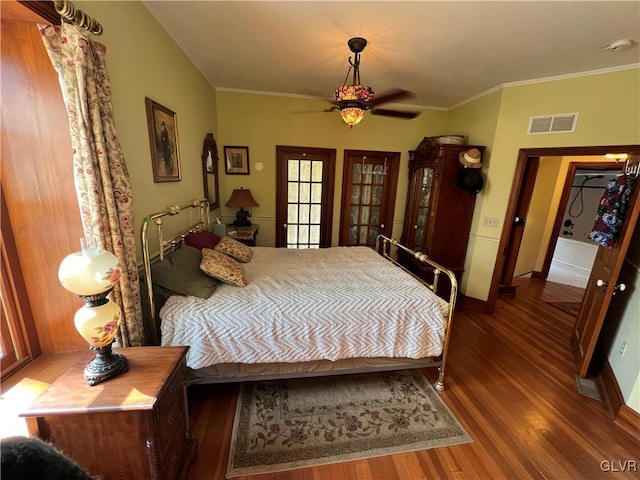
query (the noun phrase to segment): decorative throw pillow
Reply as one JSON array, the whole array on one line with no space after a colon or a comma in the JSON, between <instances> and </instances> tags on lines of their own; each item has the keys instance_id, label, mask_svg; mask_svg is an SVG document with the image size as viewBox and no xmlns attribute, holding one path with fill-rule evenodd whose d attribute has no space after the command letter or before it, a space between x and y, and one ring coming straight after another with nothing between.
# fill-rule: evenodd
<instances>
[{"instance_id":1,"label":"decorative throw pillow","mask_svg":"<svg viewBox=\"0 0 640 480\"><path fill-rule=\"evenodd\" d=\"M197 249L186 245L184 245L175 251L167 254L162 262L157 262L151 265L152 281L155 286L159 286L166 293L188 295L204 298L210 297L214 292L217 285L217 281L203 273L199 268L202 258L201 252Z\"/></svg>"},{"instance_id":2,"label":"decorative throw pillow","mask_svg":"<svg viewBox=\"0 0 640 480\"><path fill-rule=\"evenodd\" d=\"M251 260L253 253L252 249L246 245L225 235L216 246L214 250L225 254L237 261L243 263L247 263Z\"/></svg>"},{"instance_id":3,"label":"decorative throw pillow","mask_svg":"<svg viewBox=\"0 0 640 480\"><path fill-rule=\"evenodd\" d=\"M185 236L185 243L190 246L201 250L204 248L214 249L221 239L221 237L209 231L204 231L200 232L194 232L190 233Z\"/></svg>"},{"instance_id":4,"label":"decorative throw pillow","mask_svg":"<svg viewBox=\"0 0 640 480\"><path fill-rule=\"evenodd\" d=\"M202 251L202 260L200 264L200 269L208 275L221 281L231 285L243 287L247 285L244 269L243 265L223 253L211 249L205 248Z\"/></svg>"}]
</instances>

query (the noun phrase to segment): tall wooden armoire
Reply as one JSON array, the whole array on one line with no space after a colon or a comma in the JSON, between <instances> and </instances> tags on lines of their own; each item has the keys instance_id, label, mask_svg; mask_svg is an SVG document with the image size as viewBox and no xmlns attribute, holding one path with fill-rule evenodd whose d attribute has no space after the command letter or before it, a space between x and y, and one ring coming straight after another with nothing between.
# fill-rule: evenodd
<instances>
[{"instance_id":1,"label":"tall wooden armoire","mask_svg":"<svg viewBox=\"0 0 640 480\"><path fill-rule=\"evenodd\" d=\"M472 145L439 144L436 137L425 137L415 150L410 151L408 194L401 240L404 245L415 251L424 253L431 259L454 272L459 284L463 274L466 253L476 196L471 190L458 186L460 173L465 167L459 162L459 154L474 148L482 153L485 147ZM432 281L432 272L412 256L400 253L399 260L404 266L429 282ZM437 293L446 297L450 291L448 282L442 280Z\"/></svg>"}]
</instances>

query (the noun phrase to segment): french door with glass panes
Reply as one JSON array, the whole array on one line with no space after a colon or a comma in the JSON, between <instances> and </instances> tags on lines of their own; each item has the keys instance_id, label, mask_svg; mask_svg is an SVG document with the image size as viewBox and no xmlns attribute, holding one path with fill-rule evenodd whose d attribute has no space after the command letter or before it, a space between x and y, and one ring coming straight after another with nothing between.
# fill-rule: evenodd
<instances>
[{"instance_id":1,"label":"french door with glass panes","mask_svg":"<svg viewBox=\"0 0 640 480\"><path fill-rule=\"evenodd\" d=\"M379 233L391 237L400 158L400 152L388 152L345 150L344 159L343 182L340 237L339 244L345 246L365 245L375 248L376 240Z\"/></svg>"},{"instance_id":2,"label":"french door with glass panes","mask_svg":"<svg viewBox=\"0 0 640 480\"><path fill-rule=\"evenodd\" d=\"M299 248L318 248L331 246L335 160L336 150L330 149L299 147L276 146L277 159L276 200L276 247Z\"/></svg>"}]
</instances>

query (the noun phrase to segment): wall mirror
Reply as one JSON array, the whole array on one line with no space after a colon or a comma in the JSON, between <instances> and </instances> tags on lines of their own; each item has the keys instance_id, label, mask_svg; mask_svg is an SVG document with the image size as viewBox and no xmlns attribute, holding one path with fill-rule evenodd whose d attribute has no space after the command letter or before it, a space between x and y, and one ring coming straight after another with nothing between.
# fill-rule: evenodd
<instances>
[{"instance_id":1,"label":"wall mirror","mask_svg":"<svg viewBox=\"0 0 640 480\"><path fill-rule=\"evenodd\" d=\"M219 159L216 142L212 133L208 133L204 139L202 159L203 174L204 196L210 203L210 210L220 207L219 196L218 173L218 165Z\"/></svg>"}]
</instances>

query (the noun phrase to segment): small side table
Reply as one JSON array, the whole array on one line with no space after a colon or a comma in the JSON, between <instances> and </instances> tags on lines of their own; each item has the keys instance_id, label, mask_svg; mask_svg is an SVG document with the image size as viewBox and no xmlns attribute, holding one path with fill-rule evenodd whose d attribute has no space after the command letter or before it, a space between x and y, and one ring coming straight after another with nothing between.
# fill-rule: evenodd
<instances>
[{"instance_id":1,"label":"small side table","mask_svg":"<svg viewBox=\"0 0 640 480\"><path fill-rule=\"evenodd\" d=\"M197 441L190 436L186 383L186 367L185 358L188 347L133 347L121 349L129 363L129 371L90 388L83 377L84 362L79 362L51 384L48 389L20 412L20 416L26 417L30 435L36 435L54 444L90 474L105 480L133 479L166 480L186 480L189 468L196 455Z\"/></svg>"},{"instance_id":2,"label":"small side table","mask_svg":"<svg viewBox=\"0 0 640 480\"><path fill-rule=\"evenodd\" d=\"M256 246L256 237L258 233L259 226L254 223L248 226L237 227L232 224L228 225L227 230L227 236L228 236L246 245L251 246Z\"/></svg>"}]
</instances>

